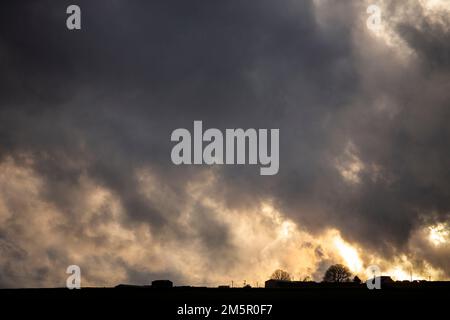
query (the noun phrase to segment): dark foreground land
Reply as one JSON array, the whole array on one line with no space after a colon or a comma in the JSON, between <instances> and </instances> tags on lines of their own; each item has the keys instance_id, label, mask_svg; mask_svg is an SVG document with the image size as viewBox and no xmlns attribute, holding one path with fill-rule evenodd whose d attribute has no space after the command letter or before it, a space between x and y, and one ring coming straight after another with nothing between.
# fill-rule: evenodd
<instances>
[{"instance_id":1,"label":"dark foreground land","mask_svg":"<svg viewBox=\"0 0 450 320\"><path fill-rule=\"evenodd\" d=\"M286 288L209 288L182 287L166 288L138 287L96 288L83 288L79 290L59 289L0 289L0 306L3 311L13 311L15 315L27 314L37 316L56 316L63 319L67 315L84 318L114 316L125 316L130 319L138 317L144 319L300 319L309 319L313 316L344 316L351 318L379 317L383 319L393 316L416 316L423 313L427 318L433 314L447 314L450 307L450 282L439 286L406 286L383 288L379 290L368 290L365 286L355 287L336 287ZM194 307L207 307L211 310L207 318L204 313L197 314L205 309ZM196 310L196 315L179 315L181 309L183 313ZM269 304L271 310L268 314Z\"/></svg>"}]
</instances>

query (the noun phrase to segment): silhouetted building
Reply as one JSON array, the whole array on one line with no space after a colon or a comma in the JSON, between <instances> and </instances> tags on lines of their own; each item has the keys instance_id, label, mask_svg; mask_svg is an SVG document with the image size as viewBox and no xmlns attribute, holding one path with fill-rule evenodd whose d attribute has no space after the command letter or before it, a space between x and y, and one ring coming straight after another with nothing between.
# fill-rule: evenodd
<instances>
[{"instance_id":1,"label":"silhouetted building","mask_svg":"<svg viewBox=\"0 0 450 320\"><path fill-rule=\"evenodd\" d=\"M168 280L156 280L152 281L152 288L172 288L173 286L173 285L172 281Z\"/></svg>"},{"instance_id":2,"label":"silhouetted building","mask_svg":"<svg viewBox=\"0 0 450 320\"><path fill-rule=\"evenodd\" d=\"M271 279L266 281L265 282L265 288L280 288L291 287L292 284L291 281L285 280L279 280Z\"/></svg>"},{"instance_id":3,"label":"silhouetted building","mask_svg":"<svg viewBox=\"0 0 450 320\"><path fill-rule=\"evenodd\" d=\"M358 288L362 286L362 284L350 281L346 282L325 282L303 281L296 281L274 280L272 279L265 282L265 288L301 288L305 289L314 288L336 288L334 287L343 288Z\"/></svg>"},{"instance_id":4,"label":"silhouetted building","mask_svg":"<svg viewBox=\"0 0 450 320\"><path fill-rule=\"evenodd\" d=\"M266 281L265 282L265 288L309 288L316 287L320 284L319 283L312 281L297 281L277 280L271 279Z\"/></svg>"},{"instance_id":5,"label":"silhouetted building","mask_svg":"<svg viewBox=\"0 0 450 320\"><path fill-rule=\"evenodd\" d=\"M397 283L389 276L381 276L379 277L368 279L369 282L374 283L376 282L373 280L378 278L380 279L380 283L382 288L385 287L391 287L395 285ZM397 284L399 283L398 281Z\"/></svg>"},{"instance_id":6,"label":"silhouetted building","mask_svg":"<svg viewBox=\"0 0 450 320\"><path fill-rule=\"evenodd\" d=\"M385 284L393 284L394 282L390 276L381 276L380 279L382 285Z\"/></svg>"}]
</instances>

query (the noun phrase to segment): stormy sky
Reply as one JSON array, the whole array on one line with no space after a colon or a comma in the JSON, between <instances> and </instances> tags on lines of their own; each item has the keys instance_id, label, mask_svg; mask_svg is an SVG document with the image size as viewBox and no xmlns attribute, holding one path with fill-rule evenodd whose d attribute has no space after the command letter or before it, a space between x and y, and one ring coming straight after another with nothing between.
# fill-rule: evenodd
<instances>
[{"instance_id":1,"label":"stormy sky","mask_svg":"<svg viewBox=\"0 0 450 320\"><path fill-rule=\"evenodd\" d=\"M261 285L277 267L287 270L297 279L308 277L318 281L331 263L344 263L363 279L365 268L374 263L396 278L450 279L450 3L445 0L377 1L287 0L188 0L127 1L123 0L31 1L2 1L0 15L0 287L65 286L67 265L80 265L83 285L148 284L151 280L168 278L178 284L211 285L248 282ZM171 160L171 132L177 128L193 129L193 120L202 120L205 128L280 128L280 170L276 176L261 176L256 166L175 166ZM73 4L80 5L82 30L70 31L66 28L66 7ZM367 28L368 5L377 4L383 15L379 29Z\"/></svg>"}]
</instances>

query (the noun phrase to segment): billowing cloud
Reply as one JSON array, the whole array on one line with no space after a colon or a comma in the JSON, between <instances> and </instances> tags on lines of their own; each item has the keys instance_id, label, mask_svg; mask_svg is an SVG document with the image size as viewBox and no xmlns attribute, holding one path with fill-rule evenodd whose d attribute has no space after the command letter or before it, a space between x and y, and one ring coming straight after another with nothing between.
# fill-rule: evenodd
<instances>
[{"instance_id":1,"label":"billowing cloud","mask_svg":"<svg viewBox=\"0 0 450 320\"><path fill-rule=\"evenodd\" d=\"M361 1L295 0L246 2L237 1L82 1L82 31L68 31L65 27L67 2L36 1L2 4L0 45L0 287L65 285L65 268L71 264L81 265L84 285L114 285L120 282L145 283L157 278L171 278L178 284L262 283L275 268L288 269L297 279L309 276L319 281L325 268L336 261L347 264L353 272L363 275L365 267L375 262L396 278L422 277L446 280L450 275L449 245L450 179L448 168L450 81L449 25L450 4L439 0L378 1L383 17L379 31L366 28L368 2ZM201 120L207 128L280 128L280 170L277 175L264 177L253 166L174 166L170 159L170 133L178 127L191 128L194 120Z\"/></svg>"}]
</instances>

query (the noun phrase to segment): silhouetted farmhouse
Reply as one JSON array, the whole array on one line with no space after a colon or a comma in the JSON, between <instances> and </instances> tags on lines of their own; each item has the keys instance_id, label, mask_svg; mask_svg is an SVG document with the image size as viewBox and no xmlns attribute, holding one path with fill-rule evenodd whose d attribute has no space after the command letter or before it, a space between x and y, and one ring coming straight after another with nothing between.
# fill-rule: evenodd
<instances>
[{"instance_id":1,"label":"silhouetted farmhouse","mask_svg":"<svg viewBox=\"0 0 450 320\"><path fill-rule=\"evenodd\" d=\"M172 288L173 286L173 285L172 281L168 280L156 280L152 281L152 288Z\"/></svg>"},{"instance_id":2,"label":"silhouetted farmhouse","mask_svg":"<svg viewBox=\"0 0 450 320\"><path fill-rule=\"evenodd\" d=\"M396 283L400 283L400 281L396 282L389 276L381 276L376 278L380 278L380 283L382 287L390 286L394 286ZM368 281L374 283L374 278L370 279L368 279ZM407 281L408 284L412 283L408 281Z\"/></svg>"},{"instance_id":3,"label":"silhouetted farmhouse","mask_svg":"<svg viewBox=\"0 0 450 320\"><path fill-rule=\"evenodd\" d=\"M297 281L281 280L277 280L271 279L266 281L265 282L265 288L310 288L317 287L321 285L321 283L310 281Z\"/></svg>"}]
</instances>

